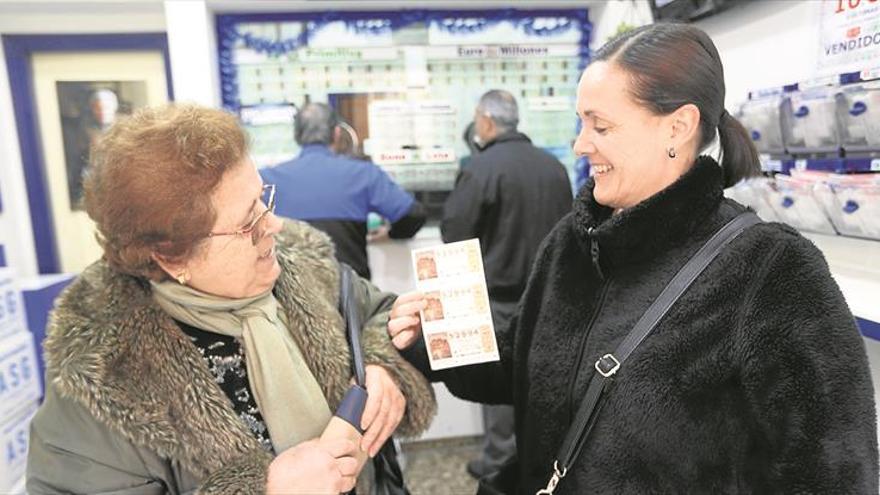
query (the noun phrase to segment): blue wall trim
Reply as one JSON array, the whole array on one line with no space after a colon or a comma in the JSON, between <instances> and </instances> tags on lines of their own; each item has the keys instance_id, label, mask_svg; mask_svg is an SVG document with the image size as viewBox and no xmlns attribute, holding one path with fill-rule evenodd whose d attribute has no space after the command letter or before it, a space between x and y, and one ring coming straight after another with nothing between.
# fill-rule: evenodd
<instances>
[{"instance_id":1,"label":"blue wall trim","mask_svg":"<svg viewBox=\"0 0 880 495\"><path fill-rule=\"evenodd\" d=\"M867 337L871 338L875 340L880 340L880 323L865 319L856 317L856 322L862 334Z\"/></svg>"},{"instance_id":2,"label":"blue wall trim","mask_svg":"<svg viewBox=\"0 0 880 495\"><path fill-rule=\"evenodd\" d=\"M60 269L45 173L45 165L36 116L31 56L37 52L109 51L159 50L163 53L169 99L173 101L173 92L167 38L165 33L134 33L130 34L47 35L2 35L3 42L26 185L39 273L58 273Z\"/></svg>"}]
</instances>

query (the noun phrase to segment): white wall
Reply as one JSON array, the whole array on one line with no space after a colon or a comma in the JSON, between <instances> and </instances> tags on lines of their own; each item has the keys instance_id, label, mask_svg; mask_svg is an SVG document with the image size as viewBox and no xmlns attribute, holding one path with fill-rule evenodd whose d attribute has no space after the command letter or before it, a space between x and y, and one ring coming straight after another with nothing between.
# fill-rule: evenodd
<instances>
[{"instance_id":1,"label":"white wall","mask_svg":"<svg viewBox=\"0 0 880 495\"><path fill-rule=\"evenodd\" d=\"M789 84L819 75L816 70L819 51L819 17L821 0L802 1L762 1L746 3L696 23L712 37L719 51L724 65L727 97L725 106L732 112L737 105L747 99L749 91Z\"/></svg>"},{"instance_id":2,"label":"white wall","mask_svg":"<svg viewBox=\"0 0 880 495\"><path fill-rule=\"evenodd\" d=\"M220 106L219 80L214 17L208 8L206 2L201 0L166 0L164 4L175 101L186 101L208 106Z\"/></svg>"},{"instance_id":3,"label":"white wall","mask_svg":"<svg viewBox=\"0 0 880 495\"><path fill-rule=\"evenodd\" d=\"M140 32L165 32L165 21L161 2L156 0L95 1L47 0L21 1L0 0L0 33L5 34L115 33Z\"/></svg>"}]
</instances>

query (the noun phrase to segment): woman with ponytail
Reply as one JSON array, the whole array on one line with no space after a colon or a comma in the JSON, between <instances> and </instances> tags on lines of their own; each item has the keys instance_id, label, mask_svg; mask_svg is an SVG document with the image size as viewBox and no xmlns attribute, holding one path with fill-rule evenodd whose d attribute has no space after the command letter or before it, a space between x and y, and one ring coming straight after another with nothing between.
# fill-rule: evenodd
<instances>
[{"instance_id":1,"label":"woman with ponytail","mask_svg":"<svg viewBox=\"0 0 880 495\"><path fill-rule=\"evenodd\" d=\"M725 246L627 357L609 358L680 269L723 227L748 209L723 196L723 189L758 171L757 153L743 127L724 109L725 91L722 63L713 42L703 31L689 25L655 24L625 33L598 50L578 84L577 113L583 124L573 149L590 160L594 174L575 199L574 209L544 240L512 326L498 330L502 362L430 373L421 344L414 344L419 325L392 334L395 344L432 379L444 381L453 393L468 400L515 404L519 461L511 491L526 493L616 493L878 493L878 460L874 397L864 342L820 251L794 229L779 223L753 223ZM566 463L564 441L598 372L606 377L599 407L594 409L579 453ZM703 153L718 135L722 163Z\"/></svg>"}]
</instances>

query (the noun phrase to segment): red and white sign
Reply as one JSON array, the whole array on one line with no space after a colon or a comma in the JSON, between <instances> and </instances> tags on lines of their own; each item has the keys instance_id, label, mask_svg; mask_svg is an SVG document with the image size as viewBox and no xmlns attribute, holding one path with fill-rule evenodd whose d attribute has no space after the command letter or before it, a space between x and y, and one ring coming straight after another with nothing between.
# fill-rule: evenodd
<instances>
[{"instance_id":1,"label":"red and white sign","mask_svg":"<svg viewBox=\"0 0 880 495\"><path fill-rule=\"evenodd\" d=\"M860 70L871 67L875 67L880 59L880 0L823 0L820 4L820 51L818 59L818 69L822 74L836 74Z\"/></svg>"},{"instance_id":2,"label":"red and white sign","mask_svg":"<svg viewBox=\"0 0 880 495\"><path fill-rule=\"evenodd\" d=\"M410 150L387 150L383 151L380 151L373 156L374 163L381 165L387 165L413 163L414 161L413 152Z\"/></svg>"},{"instance_id":3,"label":"red and white sign","mask_svg":"<svg viewBox=\"0 0 880 495\"><path fill-rule=\"evenodd\" d=\"M448 148L443 148L441 149L421 150L421 163L446 163L455 161L456 157L454 149Z\"/></svg>"}]
</instances>

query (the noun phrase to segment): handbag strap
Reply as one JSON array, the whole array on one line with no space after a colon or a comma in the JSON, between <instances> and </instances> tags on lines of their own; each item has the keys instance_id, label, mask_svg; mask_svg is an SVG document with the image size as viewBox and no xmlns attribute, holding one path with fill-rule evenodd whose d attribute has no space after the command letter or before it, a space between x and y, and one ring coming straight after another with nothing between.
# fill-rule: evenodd
<instances>
[{"instance_id":1,"label":"handbag strap","mask_svg":"<svg viewBox=\"0 0 880 495\"><path fill-rule=\"evenodd\" d=\"M358 397L352 402L358 402L357 406L348 410L356 412L342 415L360 432L360 419L367 396L365 389L365 373L363 351L360 341L361 317L358 307L354 287L354 280L356 276L353 269L345 263L339 263L340 278L339 311L345 321L347 336L352 355L352 366L357 387L352 387L343 399L342 409L350 395ZM374 469L373 492L379 495L410 495L404 481L403 472L398 461L396 448L391 436L372 460ZM358 393L357 389L363 390L363 395Z\"/></svg>"},{"instance_id":2,"label":"handbag strap","mask_svg":"<svg viewBox=\"0 0 880 495\"><path fill-rule=\"evenodd\" d=\"M352 356L352 366L356 384L365 389L365 377L363 353L362 347L360 342L361 318L354 292L353 269L345 263L339 263L340 271L340 282L339 309L346 326L347 336Z\"/></svg>"},{"instance_id":3,"label":"handbag strap","mask_svg":"<svg viewBox=\"0 0 880 495\"><path fill-rule=\"evenodd\" d=\"M597 360L595 365L596 372L591 380L586 394L558 452L553 465L553 473L546 488L538 491L536 495L552 495L556 486L579 456L600 409L605 388L627 359L653 330L674 304L694 281L728 244L748 227L762 221L752 210L740 214L724 226L705 243L678 272L640 318L630 332L617 347L613 354L606 354Z\"/></svg>"}]
</instances>

